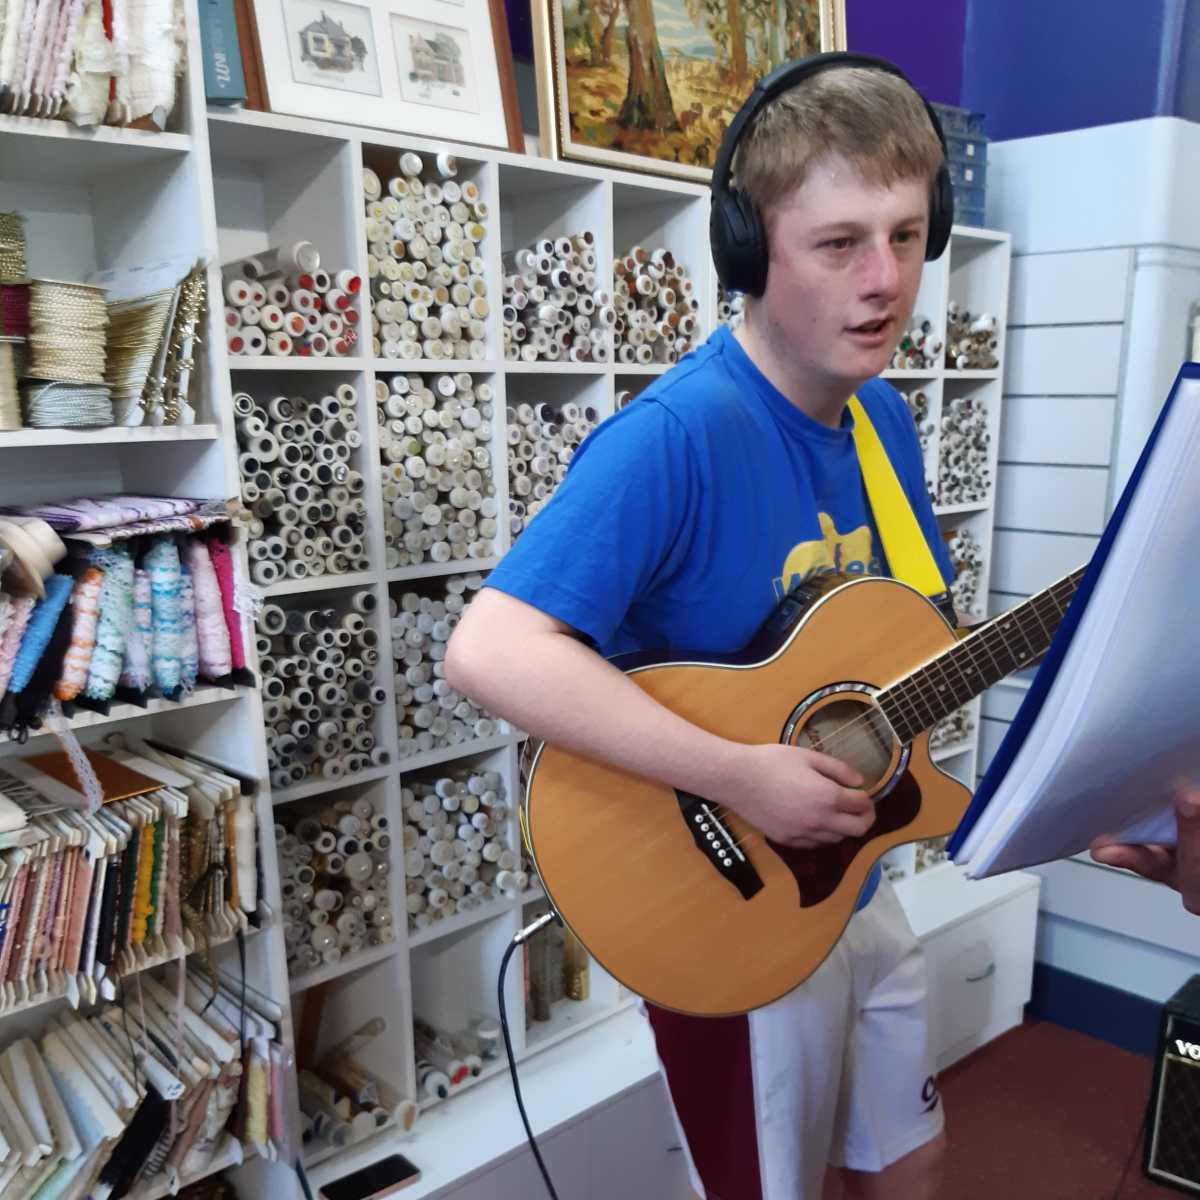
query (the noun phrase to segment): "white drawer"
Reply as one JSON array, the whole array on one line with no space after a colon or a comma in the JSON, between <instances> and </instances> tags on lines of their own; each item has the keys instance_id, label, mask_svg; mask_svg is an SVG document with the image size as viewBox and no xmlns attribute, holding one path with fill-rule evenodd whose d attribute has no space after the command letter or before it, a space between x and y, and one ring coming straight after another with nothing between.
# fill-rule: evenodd
<instances>
[{"instance_id":1,"label":"white drawer","mask_svg":"<svg viewBox=\"0 0 1200 1200\"><path fill-rule=\"evenodd\" d=\"M950 1052L992 1027L1017 1014L1030 997L1037 912L1037 890L1029 890L984 910L922 941L929 972L931 1030L935 1055L940 1066L948 1065Z\"/></svg>"}]
</instances>

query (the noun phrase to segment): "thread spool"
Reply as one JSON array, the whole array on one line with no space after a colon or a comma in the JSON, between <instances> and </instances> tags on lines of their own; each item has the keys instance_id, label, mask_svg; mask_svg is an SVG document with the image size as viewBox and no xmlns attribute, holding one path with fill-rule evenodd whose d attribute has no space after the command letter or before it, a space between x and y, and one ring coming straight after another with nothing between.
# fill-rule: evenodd
<instances>
[{"instance_id":1,"label":"thread spool","mask_svg":"<svg viewBox=\"0 0 1200 1200\"><path fill-rule=\"evenodd\" d=\"M322 962L337 962L341 957L390 940L390 903L386 877L377 874L380 863L373 854L357 851L352 870L346 857L336 853L314 853L309 863L303 862L304 851L327 845L331 838L335 839L339 810L329 806L299 820L293 828L306 834L307 841L285 830L282 837L277 830L282 885L302 900L285 906L285 941L290 971L295 974L311 969L314 964L305 947L313 948ZM354 903L356 880L376 876L370 886L372 912L387 913L387 919L368 928ZM372 816L377 814L372 800L362 797Z\"/></svg>"},{"instance_id":2,"label":"thread spool","mask_svg":"<svg viewBox=\"0 0 1200 1200\"><path fill-rule=\"evenodd\" d=\"M322 332L322 318L327 309L326 297L334 293L329 273L320 269L320 256L314 244L301 241L226 265L224 291L227 306L228 347L232 355L304 356L343 355L350 353L358 340L354 331L341 331L335 339ZM356 273L342 270L336 276L345 286L338 288L337 303L340 307L347 296L346 307L335 309L344 316L352 312L361 282ZM266 332L259 335L247 331L256 329Z\"/></svg>"},{"instance_id":3,"label":"thread spool","mask_svg":"<svg viewBox=\"0 0 1200 1200\"><path fill-rule=\"evenodd\" d=\"M478 197L478 188L432 177L420 155L408 151L400 156L401 175L387 181L388 196L377 201L366 196L366 230L374 272L370 275L372 300L371 329L374 355L389 359L482 359L487 357L485 324L469 307L471 295L482 300L476 311L486 312L486 285L479 246L486 236L486 207L465 199L468 194ZM465 297L455 291L470 284L476 288Z\"/></svg>"},{"instance_id":4,"label":"thread spool","mask_svg":"<svg viewBox=\"0 0 1200 1200\"><path fill-rule=\"evenodd\" d=\"M398 567L426 561L447 562L453 559L486 558L495 554L495 533L467 537L467 530L475 526L475 513L486 501L495 504L490 446L493 413L491 384L465 372L431 375L395 375L377 393L378 438L384 476L396 482L385 515L388 546L387 566ZM464 481L470 471L476 496L456 482L461 477Z\"/></svg>"},{"instance_id":5,"label":"thread spool","mask_svg":"<svg viewBox=\"0 0 1200 1200\"><path fill-rule=\"evenodd\" d=\"M240 459L244 501L250 503L255 487L259 492L254 506L263 528L251 535L250 556L256 557L256 543L268 541L285 574L295 580L311 575L370 569L365 545L366 505L360 497L335 507L330 497L338 473L320 458L335 453L329 442L343 443L357 427L357 397L353 386L343 384L336 394L315 405L278 396L260 406L247 393L240 394L238 437L243 453ZM319 539L337 530L337 544L325 549ZM255 463L269 467L265 474L255 471Z\"/></svg>"}]
</instances>

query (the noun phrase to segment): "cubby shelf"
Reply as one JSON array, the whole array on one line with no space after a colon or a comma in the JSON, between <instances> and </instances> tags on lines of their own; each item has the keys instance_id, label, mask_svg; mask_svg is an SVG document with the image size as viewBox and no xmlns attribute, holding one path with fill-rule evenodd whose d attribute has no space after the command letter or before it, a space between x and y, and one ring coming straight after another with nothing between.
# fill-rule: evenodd
<instances>
[{"instance_id":1,"label":"cubby shelf","mask_svg":"<svg viewBox=\"0 0 1200 1200\"><path fill-rule=\"evenodd\" d=\"M0 432L0 450L37 447L91 446L111 444L211 441L220 437L220 429L214 424L194 424L177 426L113 427L93 429L25 429Z\"/></svg>"},{"instance_id":2,"label":"cubby shelf","mask_svg":"<svg viewBox=\"0 0 1200 1200\"><path fill-rule=\"evenodd\" d=\"M263 589L263 595L269 598L341 589L353 589L369 586L376 581L376 574L372 572L351 572L343 574L310 575L297 579L288 579Z\"/></svg>"},{"instance_id":3,"label":"cubby shelf","mask_svg":"<svg viewBox=\"0 0 1200 1200\"><path fill-rule=\"evenodd\" d=\"M218 704L231 704L243 698L251 690L243 687L231 688L220 688L213 686L203 686L190 695L177 701L158 698L147 700L145 707L126 703L113 704L107 713L80 709L66 721L74 731L157 715L187 712ZM48 726L44 726L30 736L49 735L52 731Z\"/></svg>"},{"instance_id":4,"label":"cubby shelf","mask_svg":"<svg viewBox=\"0 0 1200 1200\"><path fill-rule=\"evenodd\" d=\"M333 779L320 778L283 789L273 789L272 794L272 803L278 806L359 785L385 780L395 773L397 768L393 765L385 765L371 768L354 774Z\"/></svg>"},{"instance_id":5,"label":"cubby shelf","mask_svg":"<svg viewBox=\"0 0 1200 1200\"><path fill-rule=\"evenodd\" d=\"M428 768L448 764L480 754L516 745L519 738L516 734L507 733L485 738L471 740L454 745L400 757L396 766L401 776L424 770Z\"/></svg>"},{"instance_id":6,"label":"cubby shelf","mask_svg":"<svg viewBox=\"0 0 1200 1200\"><path fill-rule=\"evenodd\" d=\"M410 932L408 936L408 945L412 948L430 944L473 927L510 911L517 903L516 899L501 898L482 905L478 910L458 913L451 917L440 920L426 928Z\"/></svg>"},{"instance_id":7,"label":"cubby shelf","mask_svg":"<svg viewBox=\"0 0 1200 1200\"><path fill-rule=\"evenodd\" d=\"M272 372L315 371L358 371L364 369L367 361L360 357L309 357L297 355L253 357L232 355L229 360L229 368L234 374L244 371L268 371Z\"/></svg>"},{"instance_id":8,"label":"cubby shelf","mask_svg":"<svg viewBox=\"0 0 1200 1200\"><path fill-rule=\"evenodd\" d=\"M324 965L311 971L289 978L289 990L294 994L316 986L330 983L346 975L374 965L396 956L404 947L399 943L395 941L343 956L338 962Z\"/></svg>"},{"instance_id":9,"label":"cubby shelf","mask_svg":"<svg viewBox=\"0 0 1200 1200\"><path fill-rule=\"evenodd\" d=\"M430 562L405 567L388 569L385 573L386 581L390 583L401 583L456 574L463 574L475 571L484 572L491 570L499 561L499 557L490 557L485 559L460 559L442 563Z\"/></svg>"},{"instance_id":10,"label":"cubby shelf","mask_svg":"<svg viewBox=\"0 0 1200 1200\"><path fill-rule=\"evenodd\" d=\"M363 163L387 167L408 149L429 158L449 147L403 134L245 111L205 113L199 41L192 29L182 129L165 135L107 128L85 132L57 123L0 116L0 207L28 211L31 271L64 279L169 253L194 253L211 261L209 322L198 363L197 424L183 428L0 433L0 449L97 447L69 490L139 490L227 499L239 488L232 394L313 393L349 379L357 387L363 444L354 461L365 477L371 570L286 580L260 591L288 607L340 603L348 590L373 590L383 666L389 665L387 601L410 589L436 593L450 574L487 573L511 545L505 523L493 557L387 568L375 385L397 374L467 373L493 382L493 460L506 462L506 408L513 404L587 399L602 418L613 413L616 388L642 389L668 369L664 364L513 362L502 358L502 251L589 227L596 235L600 287L612 293L612 258L636 245L668 245L687 268L700 302L696 346L716 327L717 282L706 252L710 191L702 185L535 158L507 151L453 146L461 174L476 180L491 210L481 250L489 303L484 358L462 360L385 358L373 347L366 310L353 358L239 357L226 352L219 265L276 245L313 240L327 265L368 275L361 192ZM395 684L384 668L385 701L377 710L377 740L391 761L350 778L308 780L294 787L261 791L262 858L267 902L280 907L280 877L272 826L306 810L370 792L388 818L393 847L391 899L396 940L289 979L281 923L273 919L251 949L250 965L259 983L283 1006L285 1039L292 1039L292 1003L319 985L327 1000L320 1040L329 1045L374 1016L386 1015L389 1031L379 1070L402 1096L419 1098L410 1027L414 1014L437 1021L440 1006L469 998L494 1017L496 972L503 949L522 926L525 906L545 901L535 882L520 897L500 898L410 934L404 904L401 790L414 777L483 761L502 775L509 809L508 845L519 848L520 733L508 732L402 757L397 733ZM257 690L203 688L180 704L154 700L144 709L119 704L106 716L81 712L72 724L93 741L114 721L138 721L167 739L196 740L204 752L255 779L268 779L267 733ZM947 255L926 268L917 308L944 326L947 301L1005 314L1009 243L1005 234L956 226ZM596 967L591 1000L559 1004L550 1022L524 1030L524 1000L515 969L508 978L509 1012L521 1058L540 1053L638 1004ZM1001 373L935 369L885 372L901 390L928 389L935 423L946 395L978 390L999 419ZM941 525L970 527L990 555L992 501L937 507ZM253 1160L241 1169L281 1198L300 1196L290 1165ZM962 779L973 779L976 735L933 756ZM48 496L45 470L13 471L17 501ZM508 472L500 466L494 481L502 515L508 512ZM323 1180L336 1174L343 1152L320 1150ZM241 1161L237 1143L224 1146L212 1168ZM41 200L47 182L60 186L53 205ZM438 1109L450 1121L459 1089ZM497 1062L472 1086L504 1070ZM288 1119L299 1127L294 1095ZM993 477L998 440L993 423Z\"/></svg>"}]
</instances>

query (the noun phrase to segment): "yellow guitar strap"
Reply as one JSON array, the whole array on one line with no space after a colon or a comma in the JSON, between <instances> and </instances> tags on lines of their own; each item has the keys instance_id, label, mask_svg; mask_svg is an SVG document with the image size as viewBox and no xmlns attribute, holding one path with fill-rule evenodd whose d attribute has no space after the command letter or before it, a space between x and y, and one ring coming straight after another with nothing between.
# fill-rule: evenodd
<instances>
[{"instance_id":1,"label":"yellow guitar strap","mask_svg":"<svg viewBox=\"0 0 1200 1200\"><path fill-rule=\"evenodd\" d=\"M860 400L852 395L849 406L853 419L853 437L869 501L888 562L894 577L916 588L929 597L943 595L947 590L945 582L884 447Z\"/></svg>"}]
</instances>

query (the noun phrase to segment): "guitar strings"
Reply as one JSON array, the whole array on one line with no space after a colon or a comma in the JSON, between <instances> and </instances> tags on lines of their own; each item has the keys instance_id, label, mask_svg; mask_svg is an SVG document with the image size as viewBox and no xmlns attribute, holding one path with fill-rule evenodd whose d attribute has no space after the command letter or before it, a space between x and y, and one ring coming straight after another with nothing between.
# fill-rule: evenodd
<instances>
[{"instance_id":1,"label":"guitar strings","mask_svg":"<svg viewBox=\"0 0 1200 1200\"><path fill-rule=\"evenodd\" d=\"M1000 633L1000 623L1011 614L1005 614L955 644L949 651L964 649L973 662L980 663L973 651L978 647L986 649L993 665L999 668L1000 664L993 653L989 639ZM906 701L915 713L917 707L905 693L914 692L927 708L931 708L930 699L941 700L939 692L925 688L913 678L925 668L917 668L917 671L881 689L879 693L896 692L897 698ZM861 715L852 719L829 736L828 740L816 738L812 748L837 758L832 752L833 746L853 727L864 721L883 715L881 707L869 708ZM1047 614L1061 619L1064 611L1053 594L1058 583L1038 597L1026 602L1027 610L1036 616L1045 631L1050 632L1042 621L1038 608L1044 608ZM1007 648L1007 639L1001 634L998 641ZM939 656L924 665L927 667L938 661ZM1047 605L1052 605L1055 611L1051 613Z\"/></svg>"},{"instance_id":2,"label":"guitar strings","mask_svg":"<svg viewBox=\"0 0 1200 1200\"><path fill-rule=\"evenodd\" d=\"M841 726L825 739L818 737L813 739L813 749L839 757L831 752L836 743L843 754L856 738L867 744L872 741L869 731L864 728L854 728L864 722L880 718L887 722L886 714L877 706L866 708L863 714ZM1068 580L1077 581L1085 568L1081 568L1022 605L1019 609L1033 614L1048 635L1051 631L1042 620L1041 608L1046 614L1060 620L1065 611L1054 595L1059 586ZM974 650L977 645L986 649L993 665L999 667L988 638L1001 633L1001 622L1012 614L1004 614L949 649L965 648L969 656L975 662ZM913 680L913 672L908 677L880 690L885 692L895 689L916 691L929 707L927 695L939 698L936 693L922 693L921 685ZM747 848L763 839L759 831L755 830L740 839L733 839L732 843L737 849ZM723 805L713 805L716 815L723 822L728 820L729 812ZM1007 639L1001 634L999 640L1007 648Z\"/></svg>"}]
</instances>

